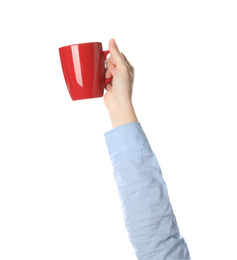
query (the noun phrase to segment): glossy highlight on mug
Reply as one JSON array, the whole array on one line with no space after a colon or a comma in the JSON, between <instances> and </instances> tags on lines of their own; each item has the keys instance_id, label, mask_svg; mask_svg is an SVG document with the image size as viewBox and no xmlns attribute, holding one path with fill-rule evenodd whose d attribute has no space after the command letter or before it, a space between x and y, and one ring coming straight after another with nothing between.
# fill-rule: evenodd
<instances>
[{"instance_id":1,"label":"glossy highlight on mug","mask_svg":"<svg viewBox=\"0 0 237 260\"><path fill-rule=\"evenodd\" d=\"M83 86L81 70L80 60L79 53L77 46L73 45L74 46L71 46L72 55L73 59L73 62L75 70L74 69L75 73L77 82L82 88Z\"/></svg>"}]
</instances>

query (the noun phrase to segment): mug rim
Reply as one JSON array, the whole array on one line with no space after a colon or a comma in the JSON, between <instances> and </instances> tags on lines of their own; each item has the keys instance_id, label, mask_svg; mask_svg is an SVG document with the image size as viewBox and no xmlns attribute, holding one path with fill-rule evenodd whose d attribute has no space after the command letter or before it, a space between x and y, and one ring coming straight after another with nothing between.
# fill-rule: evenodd
<instances>
[{"instance_id":1,"label":"mug rim","mask_svg":"<svg viewBox=\"0 0 237 260\"><path fill-rule=\"evenodd\" d=\"M83 43L74 44L66 45L58 48L60 49L68 47L81 45L88 44L101 44L102 46L102 43L100 42L87 42Z\"/></svg>"}]
</instances>

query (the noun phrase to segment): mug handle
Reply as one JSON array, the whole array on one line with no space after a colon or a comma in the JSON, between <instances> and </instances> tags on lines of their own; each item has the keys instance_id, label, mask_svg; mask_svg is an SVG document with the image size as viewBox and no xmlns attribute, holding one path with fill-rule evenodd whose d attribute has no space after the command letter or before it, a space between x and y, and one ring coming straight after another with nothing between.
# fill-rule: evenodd
<instances>
[{"instance_id":1,"label":"mug handle","mask_svg":"<svg viewBox=\"0 0 237 260\"><path fill-rule=\"evenodd\" d=\"M105 86L110 82L112 81L113 77L107 79L106 77L104 81L105 85ZM104 60L106 60L107 55L111 52L108 50L107 51L103 51L104 56Z\"/></svg>"}]
</instances>

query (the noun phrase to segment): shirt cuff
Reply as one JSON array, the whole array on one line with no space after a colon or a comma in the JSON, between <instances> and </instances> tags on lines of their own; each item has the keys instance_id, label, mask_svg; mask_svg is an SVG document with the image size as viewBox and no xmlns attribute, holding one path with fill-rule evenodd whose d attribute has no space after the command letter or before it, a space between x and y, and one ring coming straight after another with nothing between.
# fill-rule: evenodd
<instances>
[{"instance_id":1,"label":"shirt cuff","mask_svg":"<svg viewBox=\"0 0 237 260\"><path fill-rule=\"evenodd\" d=\"M153 152L152 149L140 123L141 122L134 122L126 124L117 127L104 133L105 140L107 145L109 155L113 166L116 164L126 160L128 160L134 157L138 157L154 153Z\"/></svg>"}]
</instances>

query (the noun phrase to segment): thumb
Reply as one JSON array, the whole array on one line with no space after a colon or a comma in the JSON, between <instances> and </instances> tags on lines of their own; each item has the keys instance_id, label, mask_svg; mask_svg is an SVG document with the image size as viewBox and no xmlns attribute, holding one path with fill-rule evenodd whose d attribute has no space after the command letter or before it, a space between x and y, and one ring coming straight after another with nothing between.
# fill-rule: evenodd
<instances>
[{"instance_id":1,"label":"thumb","mask_svg":"<svg viewBox=\"0 0 237 260\"><path fill-rule=\"evenodd\" d=\"M116 64L116 66L120 67L124 65L125 63L123 58L120 52L114 39L111 39L109 42L109 49L110 53L113 57L114 60Z\"/></svg>"}]
</instances>

